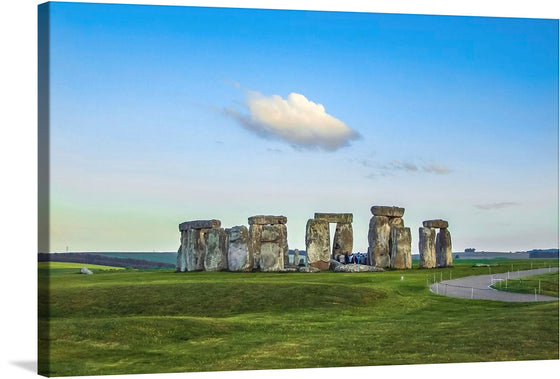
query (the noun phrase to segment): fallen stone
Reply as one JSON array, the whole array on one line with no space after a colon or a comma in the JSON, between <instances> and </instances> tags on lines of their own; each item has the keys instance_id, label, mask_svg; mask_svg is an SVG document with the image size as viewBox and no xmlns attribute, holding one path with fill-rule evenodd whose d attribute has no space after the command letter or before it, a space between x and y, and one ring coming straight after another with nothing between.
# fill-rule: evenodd
<instances>
[{"instance_id":1,"label":"fallen stone","mask_svg":"<svg viewBox=\"0 0 560 379\"><path fill-rule=\"evenodd\" d=\"M436 268L435 234L435 229L427 227L419 227L419 268Z\"/></svg>"},{"instance_id":2,"label":"fallen stone","mask_svg":"<svg viewBox=\"0 0 560 379\"><path fill-rule=\"evenodd\" d=\"M423 225L424 227L433 228L448 228L448 222L444 220L439 219L437 220L429 220L423 221Z\"/></svg>"},{"instance_id":3,"label":"fallen stone","mask_svg":"<svg viewBox=\"0 0 560 379\"><path fill-rule=\"evenodd\" d=\"M184 222L180 224L179 225L179 230L181 231L191 229L205 229L220 228L221 224L220 220L211 219L213 220L197 220Z\"/></svg>"},{"instance_id":4,"label":"fallen stone","mask_svg":"<svg viewBox=\"0 0 560 379\"><path fill-rule=\"evenodd\" d=\"M368 250L369 260L372 264L374 266L382 268L386 268L390 267L390 256L389 241L391 228L387 216L373 216L370 220L368 236L368 241L369 245Z\"/></svg>"},{"instance_id":5,"label":"fallen stone","mask_svg":"<svg viewBox=\"0 0 560 379\"><path fill-rule=\"evenodd\" d=\"M336 267L337 267L344 265L338 261L334 259L330 259L330 263L329 268L330 270L334 271Z\"/></svg>"},{"instance_id":6,"label":"fallen stone","mask_svg":"<svg viewBox=\"0 0 560 379\"><path fill-rule=\"evenodd\" d=\"M279 271L281 272L298 272L298 268L294 267L286 267L283 269Z\"/></svg>"},{"instance_id":7,"label":"fallen stone","mask_svg":"<svg viewBox=\"0 0 560 379\"><path fill-rule=\"evenodd\" d=\"M321 269L315 267L309 266L305 266L301 267L298 267L297 270L299 272L310 273L314 273L322 271Z\"/></svg>"},{"instance_id":8,"label":"fallen stone","mask_svg":"<svg viewBox=\"0 0 560 379\"><path fill-rule=\"evenodd\" d=\"M309 219L306 226L306 248L308 260L308 266L314 267L320 270L325 271L329 269L330 253L330 237L329 224L326 220L314 219Z\"/></svg>"},{"instance_id":9,"label":"fallen stone","mask_svg":"<svg viewBox=\"0 0 560 379\"><path fill-rule=\"evenodd\" d=\"M283 216L260 215L248 217L248 221L249 225L254 225L252 224L259 225L280 224L286 224L287 222L287 217Z\"/></svg>"},{"instance_id":10,"label":"fallen stone","mask_svg":"<svg viewBox=\"0 0 560 379\"><path fill-rule=\"evenodd\" d=\"M353 214L351 213L315 213L314 218L316 219L325 220L331 223L352 223L353 221Z\"/></svg>"},{"instance_id":11,"label":"fallen stone","mask_svg":"<svg viewBox=\"0 0 560 379\"><path fill-rule=\"evenodd\" d=\"M353 250L353 233L352 224L348 223L337 223L334 236L333 243L333 256L335 260L339 255L344 255L345 253L352 254Z\"/></svg>"},{"instance_id":12,"label":"fallen stone","mask_svg":"<svg viewBox=\"0 0 560 379\"><path fill-rule=\"evenodd\" d=\"M358 264L344 264L346 265L342 265L335 267L333 271L336 272L354 273L357 272L381 272L385 270L383 269L378 267L366 265Z\"/></svg>"},{"instance_id":13,"label":"fallen stone","mask_svg":"<svg viewBox=\"0 0 560 379\"><path fill-rule=\"evenodd\" d=\"M437 267L453 267L453 259L451 238L450 233L447 228L443 228L437 233L436 240L436 263Z\"/></svg>"},{"instance_id":14,"label":"fallen stone","mask_svg":"<svg viewBox=\"0 0 560 379\"><path fill-rule=\"evenodd\" d=\"M391 268L396 269L412 269L411 244L411 232L409 227L393 227L391 230L391 246L392 250L391 255Z\"/></svg>"},{"instance_id":15,"label":"fallen stone","mask_svg":"<svg viewBox=\"0 0 560 379\"><path fill-rule=\"evenodd\" d=\"M82 267L80 270L80 274L84 274L89 275L93 274L92 270L91 272L87 267Z\"/></svg>"},{"instance_id":16,"label":"fallen stone","mask_svg":"<svg viewBox=\"0 0 560 379\"><path fill-rule=\"evenodd\" d=\"M403 217L405 209L403 208L391 206L372 206L371 209L371 213L375 216L399 217Z\"/></svg>"},{"instance_id":17,"label":"fallen stone","mask_svg":"<svg viewBox=\"0 0 560 379\"><path fill-rule=\"evenodd\" d=\"M254 264L252 250L250 246L249 232L246 226L235 226L225 230L228 238L228 251L227 255L228 269L230 271L243 271L247 272L252 270Z\"/></svg>"}]
</instances>

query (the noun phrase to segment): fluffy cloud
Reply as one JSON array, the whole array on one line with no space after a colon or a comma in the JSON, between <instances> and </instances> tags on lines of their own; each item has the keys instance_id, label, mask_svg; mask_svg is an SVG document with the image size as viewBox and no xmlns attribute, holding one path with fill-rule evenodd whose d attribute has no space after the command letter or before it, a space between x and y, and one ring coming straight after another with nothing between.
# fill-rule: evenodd
<instances>
[{"instance_id":1,"label":"fluffy cloud","mask_svg":"<svg viewBox=\"0 0 560 379\"><path fill-rule=\"evenodd\" d=\"M514 202L496 202L498 203L480 204L474 205L474 207L483 210L487 210L498 209L515 206L519 205L518 203Z\"/></svg>"},{"instance_id":2,"label":"fluffy cloud","mask_svg":"<svg viewBox=\"0 0 560 379\"><path fill-rule=\"evenodd\" d=\"M266 96L254 91L248 91L246 104L250 114L245 115L231 109L225 109L226 114L234 118L246 129L264 138L276 138L289 143L296 148L319 148L328 151L334 151L350 144L350 141L360 138L359 134L348 126L342 121L328 114L323 105L309 100L302 94L290 93L286 99L278 95Z\"/></svg>"}]
</instances>

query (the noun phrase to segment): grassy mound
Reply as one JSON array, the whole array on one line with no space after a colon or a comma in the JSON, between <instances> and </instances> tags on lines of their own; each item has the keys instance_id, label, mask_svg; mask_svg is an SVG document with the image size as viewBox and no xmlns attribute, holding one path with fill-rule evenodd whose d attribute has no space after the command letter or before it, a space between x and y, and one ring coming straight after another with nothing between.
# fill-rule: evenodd
<instances>
[{"instance_id":1,"label":"grassy mound","mask_svg":"<svg viewBox=\"0 0 560 379\"><path fill-rule=\"evenodd\" d=\"M170 271L101 271L93 275L79 275L53 270L46 286L40 291L40 372L51 376L288 368L542 359L558 359L558 303L507 303L479 300L455 299L434 295L427 287L434 277L446 279L488 273L488 267L473 267L470 261L449 269L396 271L377 273L245 273L211 272L177 273ZM492 268L493 273L509 270L512 262ZM516 261L516 269L528 268L529 262ZM557 260L542 263L557 264ZM40 279L46 273L40 269ZM44 358L50 355L50 365Z\"/></svg>"}]
</instances>

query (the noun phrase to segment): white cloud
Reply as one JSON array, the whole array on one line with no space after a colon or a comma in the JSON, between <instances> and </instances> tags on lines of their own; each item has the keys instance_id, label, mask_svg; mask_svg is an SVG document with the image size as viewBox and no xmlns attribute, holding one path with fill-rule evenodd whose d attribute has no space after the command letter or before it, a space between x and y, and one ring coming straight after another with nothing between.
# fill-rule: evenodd
<instances>
[{"instance_id":1,"label":"white cloud","mask_svg":"<svg viewBox=\"0 0 560 379\"><path fill-rule=\"evenodd\" d=\"M323 105L307 99L304 95L296 93L290 93L286 99L278 95L265 96L255 91L247 91L247 100L246 104L249 110L250 115L244 115L232 109L226 109L226 114L232 116L246 129L264 138L276 138L289 143L296 148L319 148L328 151L334 151L350 144L350 141L360 138L359 134L348 126L342 121L327 113Z\"/></svg>"},{"instance_id":2,"label":"white cloud","mask_svg":"<svg viewBox=\"0 0 560 379\"><path fill-rule=\"evenodd\" d=\"M501 209L503 208L515 206L519 205L518 203L514 202L496 202L498 203L480 204L475 205L473 206L477 208L483 210Z\"/></svg>"},{"instance_id":3,"label":"white cloud","mask_svg":"<svg viewBox=\"0 0 560 379\"><path fill-rule=\"evenodd\" d=\"M422 171L427 172L429 172L439 174L447 174L451 172L451 169L437 162L436 162L423 166L422 167Z\"/></svg>"}]
</instances>

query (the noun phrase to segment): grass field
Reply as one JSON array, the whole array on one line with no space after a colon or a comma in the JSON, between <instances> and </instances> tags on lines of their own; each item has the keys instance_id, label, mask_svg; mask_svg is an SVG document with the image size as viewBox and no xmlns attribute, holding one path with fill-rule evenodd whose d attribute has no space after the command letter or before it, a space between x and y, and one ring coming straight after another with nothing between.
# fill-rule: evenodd
<instances>
[{"instance_id":1,"label":"grass field","mask_svg":"<svg viewBox=\"0 0 560 379\"><path fill-rule=\"evenodd\" d=\"M125 270L121 267L117 267L100 265L81 263L63 262L38 262L38 269L56 270L69 269L73 272L78 273L80 268L85 267L93 271L98 270ZM53 274L60 273L63 271L52 271Z\"/></svg>"},{"instance_id":2,"label":"grass field","mask_svg":"<svg viewBox=\"0 0 560 379\"><path fill-rule=\"evenodd\" d=\"M504 281L499 282L492 287L499 290L520 293L526 293L531 294L536 293L544 295L558 297L559 295L559 277L558 273L548 273L546 274L538 275L508 280L507 283Z\"/></svg>"},{"instance_id":3,"label":"grass field","mask_svg":"<svg viewBox=\"0 0 560 379\"><path fill-rule=\"evenodd\" d=\"M435 274L446 279L452 273L453 278L488 273L488 267L472 267L472 261L461 261L449 269L394 271L378 273L245 273L211 272L175 273L170 270L138 271L100 271L92 275L75 275L63 269L50 269L51 276L46 279L47 270L40 270L38 280L45 279L39 294L39 371L51 376L290 368L520 360L559 359L558 301L543 303L510 303L442 297L429 292L427 285ZM513 264L516 269L528 269L530 264L558 266L558 260L508 261L491 268L493 273L506 272Z\"/></svg>"}]
</instances>

